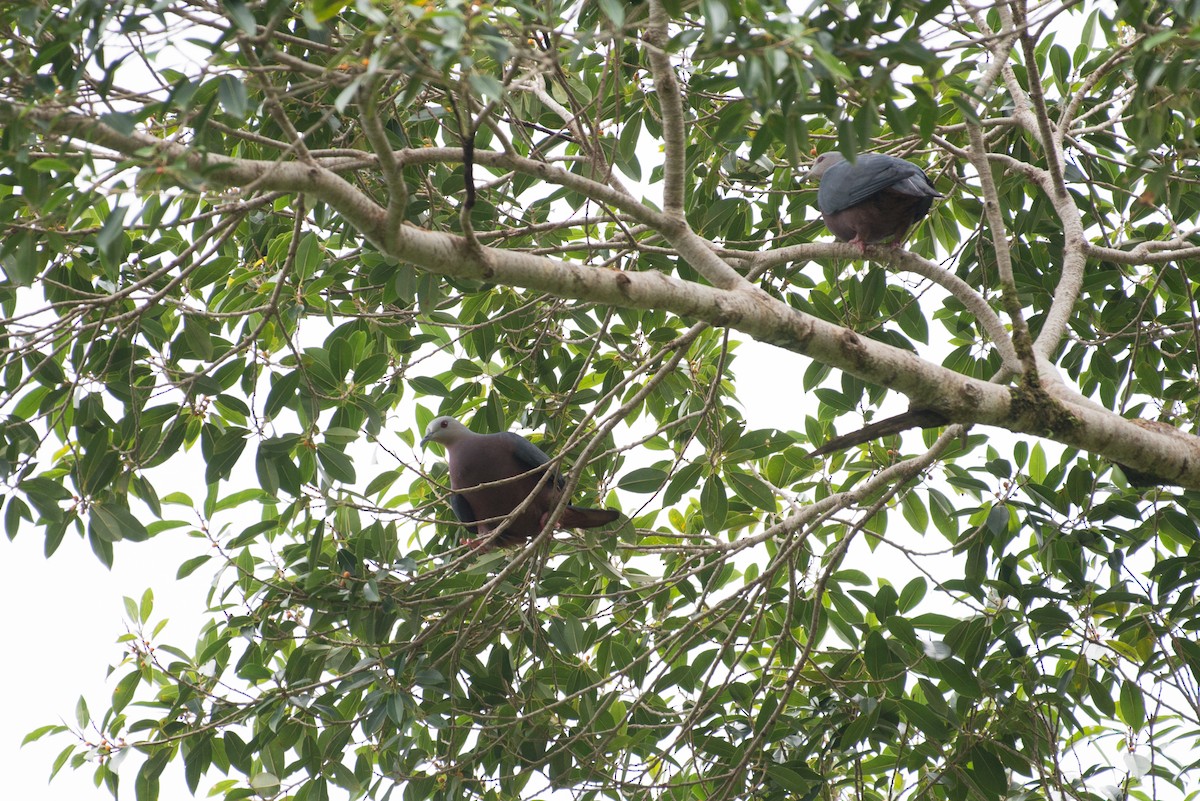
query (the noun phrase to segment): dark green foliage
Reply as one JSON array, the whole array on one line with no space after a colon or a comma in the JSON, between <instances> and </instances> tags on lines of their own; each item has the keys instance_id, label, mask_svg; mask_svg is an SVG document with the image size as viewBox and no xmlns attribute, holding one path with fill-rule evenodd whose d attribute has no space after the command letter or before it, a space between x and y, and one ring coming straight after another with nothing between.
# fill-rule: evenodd
<instances>
[{"instance_id":1,"label":"dark green foliage","mask_svg":"<svg viewBox=\"0 0 1200 801\"><path fill-rule=\"evenodd\" d=\"M543 180L544 165L661 203L665 159L681 159L687 222L739 271L757 255L826 237L811 208L816 192L794 178L816 149L885 149L920 162L945 196L908 240L1001 309L996 247L977 174L961 157L973 123L986 133L1019 306L1035 337L1048 322L1069 241L1051 199L1017 164L1049 170L1045 147L1012 119L1012 85L1031 89L1022 49L1013 44L1010 81L979 89L991 62L980 25L1000 26L1000 16L938 1L799 5L771 0L668 0L670 56L685 87L683 152L662 152L664 101L649 71L646 2L354 3L337 0L197 3L200 26L153 2L0 3L0 359L0 489L6 536L44 536L46 555L84 540L105 565L150 536L179 539L178 577L211 570L210 618L193 645L161 643L150 592L128 604L130 651L96 720L81 701L74 726L48 726L29 735L78 734L52 768L91 766L112 791L121 773L138 801L174 796L163 771L180 760L188 791L231 798L428 798L745 799L1097 797L1102 783L1151 799L1192 792L1188 756L1195 749L1200 506L1193 492L1131 488L1128 473L1091 454L979 429L953 440L929 466L877 477L921 450L918 437L890 437L817 463L811 447L879 412L884 387L778 349L771 396L790 413L785 431L754 424L737 389L745 352L734 334L668 313L564 298L416 269L313 194L226 184L219 156L294 165L311 158L402 224L599 270L652 271L705 284L697 267L601 193ZM1030 29L1050 121L1080 92L1062 170L1071 207L1092 244L1123 250L1193 232L1198 216L1196 2L1056 7ZM1195 254L1130 262L1111 253L1092 254L1064 336L1051 355L1082 393L1108 408L1192 431L1199 413ZM615 531L583 532L526 550L469 554L445 502L445 465L412 447L431 418L451 413L484 430L520 430L579 470L574 496L587 505L620 504L631 522ZM964 302L892 264L778 259L755 281L794 308L982 380L997 374L1002 362ZM47 107L102 119L105 129L69 137L29 110ZM477 202L466 217L462 141L474 135ZM1104 761L1122 748L1155 758L1144 777ZM107 141L137 133L150 138L119 158ZM391 182L376 153L383 146L403 153ZM168 158L155 141L186 142L189 158ZM158 70L128 77L140 47ZM502 155L543 164L510 169Z\"/></svg>"}]
</instances>

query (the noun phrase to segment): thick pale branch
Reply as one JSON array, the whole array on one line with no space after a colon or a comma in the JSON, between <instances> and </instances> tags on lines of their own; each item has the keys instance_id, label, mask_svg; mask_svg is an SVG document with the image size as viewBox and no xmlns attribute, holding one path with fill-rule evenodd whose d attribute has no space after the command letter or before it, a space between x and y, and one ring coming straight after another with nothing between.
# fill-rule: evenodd
<instances>
[{"instance_id":1,"label":"thick pale branch","mask_svg":"<svg viewBox=\"0 0 1200 801\"><path fill-rule=\"evenodd\" d=\"M723 288L748 288L745 279L714 251L710 243L694 233L684 220L657 211L631 197L609 187L539 161L509 154L477 151L475 157L477 163L517 170L581 192L598 201L608 203L628 214L637 221L658 231L675 247L680 256L712 283ZM461 152L447 148L422 148L403 151L402 157L407 164L452 162L461 159Z\"/></svg>"},{"instance_id":2,"label":"thick pale branch","mask_svg":"<svg viewBox=\"0 0 1200 801\"><path fill-rule=\"evenodd\" d=\"M1002 287L1002 295L1005 310L1009 315L1014 331L1014 343L1018 356L1025 365L1025 371L1031 378L1036 377L1036 365L1032 356L1032 341L1023 315L1012 268L1011 252L1000 208L999 194L993 179L981 128L971 123L968 128L972 145L969 152L979 177L987 223L992 235L992 243Z\"/></svg>"},{"instance_id":3,"label":"thick pale branch","mask_svg":"<svg viewBox=\"0 0 1200 801\"><path fill-rule=\"evenodd\" d=\"M633 196L621 181L606 159L602 148L598 147L580 119L580 115L571 111L557 101L545 87L546 77L538 72L531 72L514 83L514 87L527 89L543 104L557 114L563 122L563 128L571 133L584 151L589 154L583 159L591 163L593 175L604 176L605 184L632 200Z\"/></svg>"},{"instance_id":4,"label":"thick pale branch","mask_svg":"<svg viewBox=\"0 0 1200 801\"><path fill-rule=\"evenodd\" d=\"M1056 144L1060 149L1064 138L1084 102L1093 98L1095 88L1108 73L1119 66L1123 65L1129 53L1142 44L1145 37L1140 35L1116 49L1110 54L1103 64L1089 71L1061 111L1056 130Z\"/></svg>"},{"instance_id":5,"label":"thick pale branch","mask_svg":"<svg viewBox=\"0 0 1200 801\"><path fill-rule=\"evenodd\" d=\"M1063 227L1064 239L1062 262L1053 300L1034 345L1034 349L1041 357L1047 357L1058 348L1081 290L1088 256L1091 250L1087 240L1080 213L1071 194L1054 192L1054 179L1047 171L1002 154L989 154L989 161L1003 164L1009 169L1020 172L1043 192Z\"/></svg>"},{"instance_id":6,"label":"thick pale branch","mask_svg":"<svg viewBox=\"0 0 1200 801\"><path fill-rule=\"evenodd\" d=\"M663 124L664 148L664 208L669 214L682 217L684 196L684 175L686 160L686 139L684 129L684 117L680 87L666 51L669 40L668 22L669 16L660 0L650 0L649 24L645 33L647 51Z\"/></svg>"},{"instance_id":7,"label":"thick pale branch","mask_svg":"<svg viewBox=\"0 0 1200 801\"><path fill-rule=\"evenodd\" d=\"M1010 61L1013 43L1019 36L1022 29L1015 24L1008 3L995 3L994 10L1000 15L1001 31L995 32L987 22L982 9L966 5L975 23L986 35L986 46L993 56L993 64L985 74L986 78L977 83L976 90L980 98L991 89L995 77L1002 76L1012 107L1011 118L1037 138L1041 134L1031 108L1032 102L1018 79Z\"/></svg>"},{"instance_id":8,"label":"thick pale branch","mask_svg":"<svg viewBox=\"0 0 1200 801\"><path fill-rule=\"evenodd\" d=\"M376 92L379 82L379 75L374 75L361 85L359 97L360 118L364 133L378 159L388 190L388 213L389 225L399 225L403 218L403 214L407 204L407 191L403 176L403 163L395 155L389 143L382 119L379 114Z\"/></svg>"},{"instance_id":9,"label":"thick pale branch","mask_svg":"<svg viewBox=\"0 0 1200 801\"><path fill-rule=\"evenodd\" d=\"M1036 351L1046 357L1056 351L1064 335L1076 302L1082 289L1088 253L1085 232L1078 208L1074 204L1069 193L1058 195L1047 191L1047 196L1054 207L1063 227L1064 240L1061 270L1051 307L1045 318L1034 345Z\"/></svg>"},{"instance_id":10,"label":"thick pale branch","mask_svg":"<svg viewBox=\"0 0 1200 801\"><path fill-rule=\"evenodd\" d=\"M637 222L657 228L665 224L666 218L663 213L641 202L620 188L611 186L568 171L545 162L508 153L475 150L474 155L475 164L513 170L571 189L627 214ZM461 149L432 147L411 149L396 152L396 156L407 165L453 163L463 160Z\"/></svg>"},{"instance_id":11,"label":"thick pale branch","mask_svg":"<svg viewBox=\"0 0 1200 801\"><path fill-rule=\"evenodd\" d=\"M27 112L56 134L76 137L130 156L151 157L157 154L186 159L211 179L235 188L252 182L265 189L311 193L331 206L386 253L442 275L500 283L613 306L666 310L683 318L736 329L757 340L784 348L908 396L914 406L935 411L954 422L986 424L1049 438L1103 455L1181 486L1200 488L1200 439L1176 432L1144 427L1095 406L1038 396L968 377L923 360L909 351L883 344L805 314L755 289L725 290L686 281L655 271L630 272L584 267L527 254L470 244L463 238L404 225L388 231L386 211L344 179L319 165L251 161L200 154L145 134L122 134L97 120L61 112L32 109ZM12 106L0 105L0 122L18 116Z\"/></svg>"},{"instance_id":12,"label":"thick pale branch","mask_svg":"<svg viewBox=\"0 0 1200 801\"><path fill-rule=\"evenodd\" d=\"M684 200L687 151L682 91L667 54L669 15L659 0L650 0L649 24L645 33L647 51L663 124L664 152L664 210L671 222L659 228L686 260L714 285L727 289L746 288L745 279L714 253L710 245L690 229L684 215Z\"/></svg>"},{"instance_id":13,"label":"thick pale branch","mask_svg":"<svg viewBox=\"0 0 1200 801\"><path fill-rule=\"evenodd\" d=\"M1023 0L1018 0L1011 5L1001 3L997 8L1003 27L1001 34L992 40L989 46L995 58L993 70L1000 66L1014 106L1013 117L1042 144L1049 170L1040 170L1024 163L1018 166L1024 173L1037 182L1052 204L1064 228L1064 249L1062 270L1051 309L1032 349L1042 356L1052 353L1058 346L1081 287L1086 260L1084 231L1080 217L1064 184L1061 166L1065 157L1061 147L1061 132L1056 136L1042 93L1028 20ZM1019 352L1023 352L1028 335L1011 279L1011 256L1007 241L1003 238L997 197L987 163L991 155L985 152L982 132L977 124L967 124L971 142L970 156L980 175L987 217L992 231L998 266L1005 294L1005 307L1012 318ZM1008 61L1012 36L1020 40L1025 54L1029 92L1024 91ZM978 8L968 7L977 25L988 34L992 33Z\"/></svg>"},{"instance_id":14,"label":"thick pale branch","mask_svg":"<svg viewBox=\"0 0 1200 801\"><path fill-rule=\"evenodd\" d=\"M798 353L907 395L915 406L939 412L954 422L987 424L1053 439L1068 445L1094 451L1183 486L1200 488L1200 440L1178 432L1150 431L1093 404L1061 399L1055 409L1047 409L1042 399L1025 397L1021 390L1012 390L965 376L924 361L912 353L858 336L853 332L804 314L760 293L732 292L690 283L655 272L631 273L574 266L520 253L492 252L486 265L471 261L465 248L455 238L406 226L397 240L397 255L438 273L520 286L557 295L628 307L664 309L688 319L697 319L738 330L760 341Z\"/></svg>"},{"instance_id":15,"label":"thick pale branch","mask_svg":"<svg viewBox=\"0 0 1200 801\"><path fill-rule=\"evenodd\" d=\"M1029 376L1036 380L1036 361L1033 356L1032 340L1023 316L1012 270L1011 253L1000 209L998 194L988 161L988 151L982 126L978 121L985 111L984 103L980 101L977 119L965 121L971 147L963 152L973 165L979 177L986 220L992 235L992 242L1001 284L1003 305L1012 322L1015 348ZM995 58L989 69L979 82L978 90L981 96L992 87L997 75L1003 75L1015 105L1014 115L1027 129L1030 116L1029 101L1016 80L1008 60L1009 46L1014 36L1011 18L1003 4L999 10L1005 22L1001 35L995 35L980 10L968 4L964 4L977 25L990 39L987 46Z\"/></svg>"},{"instance_id":16,"label":"thick pale branch","mask_svg":"<svg viewBox=\"0 0 1200 801\"><path fill-rule=\"evenodd\" d=\"M1101 246L1089 242L1085 244L1086 254L1094 258L1120 264L1139 265L1170 262L1178 260L1194 260L1200 257L1200 248L1182 238L1176 238L1169 240L1144 241L1128 250Z\"/></svg>"},{"instance_id":17,"label":"thick pale branch","mask_svg":"<svg viewBox=\"0 0 1200 801\"><path fill-rule=\"evenodd\" d=\"M905 250L893 250L877 245L867 252L883 252L885 263L894 270L915 273L941 286L963 304L975 317L996 347L1006 368L1015 374L1020 372L1020 364L1008 333L1001 320L978 292L955 274L917 255ZM846 243L810 243L779 248L756 254L745 254L746 260L759 267L823 258L854 259L860 256L856 246Z\"/></svg>"},{"instance_id":18,"label":"thick pale branch","mask_svg":"<svg viewBox=\"0 0 1200 801\"><path fill-rule=\"evenodd\" d=\"M1040 72L1038 68L1034 41L1029 25L1025 0L1015 0L1012 8L1025 60L1029 97L1033 107L1034 118L1038 137L1042 145L1051 178L1052 194L1055 198L1065 197L1067 193L1063 178L1062 166L1063 156L1059 147L1059 141L1054 135L1042 88Z\"/></svg>"}]
</instances>

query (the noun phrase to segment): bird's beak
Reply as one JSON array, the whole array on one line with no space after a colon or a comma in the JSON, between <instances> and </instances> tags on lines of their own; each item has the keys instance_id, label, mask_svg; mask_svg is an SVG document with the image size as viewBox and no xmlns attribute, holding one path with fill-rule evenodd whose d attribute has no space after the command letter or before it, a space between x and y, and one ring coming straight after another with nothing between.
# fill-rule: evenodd
<instances>
[{"instance_id":1,"label":"bird's beak","mask_svg":"<svg viewBox=\"0 0 1200 801\"><path fill-rule=\"evenodd\" d=\"M430 434L422 438L419 443L420 447L425 448L430 440Z\"/></svg>"}]
</instances>

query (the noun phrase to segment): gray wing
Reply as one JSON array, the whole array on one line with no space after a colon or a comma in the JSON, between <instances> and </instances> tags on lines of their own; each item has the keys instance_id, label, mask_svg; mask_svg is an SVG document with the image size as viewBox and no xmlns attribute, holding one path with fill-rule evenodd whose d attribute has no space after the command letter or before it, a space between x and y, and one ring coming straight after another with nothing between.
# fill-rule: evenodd
<instances>
[{"instance_id":1,"label":"gray wing","mask_svg":"<svg viewBox=\"0 0 1200 801\"><path fill-rule=\"evenodd\" d=\"M510 446L514 457L526 470L531 470L544 465L550 462L550 457L538 447L520 435L506 431L503 435ZM555 481L558 486L562 486L564 482L561 475L556 470Z\"/></svg>"},{"instance_id":2,"label":"gray wing","mask_svg":"<svg viewBox=\"0 0 1200 801\"><path fill-rule=\"evenodd\" d=\"M890 187L893 191L919 198L929 198L942 197L941 193L937 192L927 175L922 171L914 167L915 172L907 178L894 184Z\"/></svg>"},{"instance_id":3,"label":"gray wing","mask_svg":"<svg viewBox=\"0 0 1200 801\"><path fill-rule=\"evenodd\" d=\"M457 494L451 494L449 498L449 504L456 517L471 530L475 531L475 526L471 525L477 520L477 518L470 504L464 496Z\"/></svg>"},{"instance_id":4,"label":"gray wing","mask_svg":"<svg viewBox=\"0 0 1200 801\"><path fill-rule=\"evenodd\" d=\"M824 214L832 214L863 202L881 191L888 189L919 197L940 197L922 170L910 162L882 154L867 154L859 157L855 163L841 162L829 168L822 177L818 193L818 207Z\"/></svg>"}]
</instances>

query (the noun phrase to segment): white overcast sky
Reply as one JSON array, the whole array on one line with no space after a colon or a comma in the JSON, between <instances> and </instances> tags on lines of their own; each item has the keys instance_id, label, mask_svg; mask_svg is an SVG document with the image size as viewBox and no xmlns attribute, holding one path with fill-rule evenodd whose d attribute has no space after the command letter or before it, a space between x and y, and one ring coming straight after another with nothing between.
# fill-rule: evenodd
<instances>
[{"instance_id":1,"label":"white overcast sky","mask_svg":"<svg viewBox=\"0 0 1200 801\"><path fill-rule=\"evenodd\" d=\"M4 797L26 801L88 801L110 797L106 789L94 787L92 768L75 771L66 766L51 783L47 781L55 756L72 741L67 735L52 736L20 748L24 735L40 726L65 721L73 724L77 699L86 696L93 714L103 714L116 682L128 668L106 677L107 666L119 664L125 650L117 640L125 631L124 595L138 599L148 587L155 593L155 618L171 620L158 639L191 650L204 617L204 602L217 560L180 582L174 577L181 562L202 552L204 542L186 536L184 528L168 531L144 543L117 543L114 568L106 571L85 542L70 532L52 559L43 558L43 532L28 527L12 542L0 535L0 563L7 567L7 581L0 582L0 607L6 611L6 646L0 662L0 683L10 699L0 715L0 765ZM810 360L747 340L736 332L732 338L744 341L732 366L740 399L749 427L804 431L804 417L816 408L804 398L800 380ZM182 773L182 760L176 760L162 777L160 798L166 801L190 798ZM141 761L134 759L122 772L121 798L133 799L136 770ZM889 579L901 586L910 567L889 554ZM939 362L949 345L935 340L920 355ZM1002 452L1007 452L1016 438L1008 432L989 430ZM217 773L203 778L198 796L204 798ZM921 544L932 550L945 544L937 534ZM892 397L893 412L904 409L904 399ZM650 198L658 196L661 187L642 187ZM253 449L248 448L241 462L250 463ZM396 438L386 444L405 450ZM815 210L809 208L806 217L816 218ZM424 458L427 465L435 458L431 453ZM342 797L331 787L334 801ZM1066 17L1072 27L1077 18Z\"/></svg>"}]
</instances>

